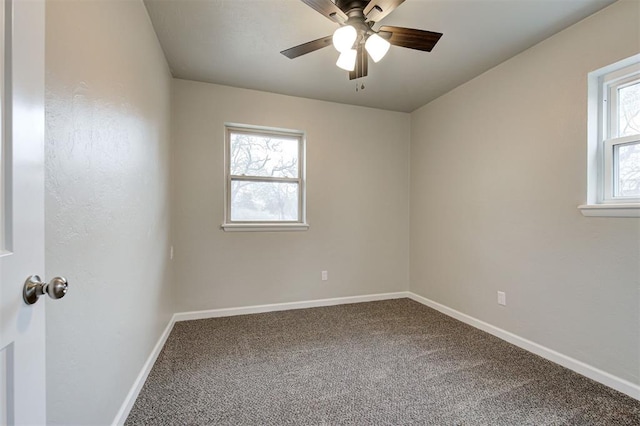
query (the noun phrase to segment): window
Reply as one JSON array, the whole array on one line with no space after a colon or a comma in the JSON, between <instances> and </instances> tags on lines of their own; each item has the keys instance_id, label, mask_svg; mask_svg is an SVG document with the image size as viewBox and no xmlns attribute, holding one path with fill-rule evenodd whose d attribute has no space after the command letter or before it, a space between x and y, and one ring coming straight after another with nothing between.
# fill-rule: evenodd
<instances>
[{"instance_id":1,"label":"window","mask_svg":"<svg viewBox=\"0 0 640 426\"><path fill-rule=\"evenodd\" d=\"M225 143L226 173L225 220L222 226L224 230L268 231L287 230L307 230L305 214L304 133L299 131L263 128L241 125L227 125Z\"/></svg>"},{"instance_id":2,"label":"window","mask_svg":"<svg viewBox=\"0 0 640 426\"><path fill-rule=\"evenodd\" d=\"M588 205L580 206L584 215L611 216L627 216L636 217L640 216L640 54L628 59L589 74L589 99L590 103L589 114L589 184Z\"/></svg>"}]
</instances>

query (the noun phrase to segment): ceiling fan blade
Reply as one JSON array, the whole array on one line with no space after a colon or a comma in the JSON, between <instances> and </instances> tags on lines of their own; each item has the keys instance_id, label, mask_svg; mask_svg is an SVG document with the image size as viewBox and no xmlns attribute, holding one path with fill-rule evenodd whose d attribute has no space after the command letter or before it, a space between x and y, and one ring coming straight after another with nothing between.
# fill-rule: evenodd
<instances>
[{"instance_id":1,"label":"ceiling fan blade","mask_svg":"<svg viewBox=\"0 0 640 426\"><path fill-rule=\"evenodd\" d=\"M356 65L354 71L349 71L349 79L351 80L367 76L368 72L368 56L363 46L363 44L359 44L357 48Z\"/></svg>"},{"instance_id":2,"label":"ceiling fan blade","mask_svg":"<svg viewBox=\"0 0 640 426\"><path fill-rule=\"evenodd\" d=\"M333 21L341 24L345 22L349 18L337 5L330 0L301 0L306 4L329 19Z\"/></svg>"},{"instance_id":3,"label":"ceiling fan blade","mask_svg":"<svg viewBox=\"0 0 640 426\"><path fill-rule=\"evenodd\" d=\"M385 17L394 10L401 4L406 0L371 0L368 4L364 9L363 12L366 17L368 21L378 22Z\"/></svg>"},{"instance_id":4,"label":"ceiling fan blade","mask_svg":"<svg viewBox=\"0 0 640 426\"><path fill-rule=\"evenodd\" d=\"M293 59L303 55L323 48L332 44L332 36L328 36L322 38L299 45L279 52L288 58Z\"/></svg>"},{"instance_id":5,"label":"ceiling fan blade","mask_svg":"<svg viewBox=\"0 0 640 426\"><path fill-rule=\"evenodd\" d=\"M443 34L441 33L427 31L393 26L382 26L379 31L380 36L387 39L392 45L430 52L439 40Z\"/></svg>"}]
</instances>

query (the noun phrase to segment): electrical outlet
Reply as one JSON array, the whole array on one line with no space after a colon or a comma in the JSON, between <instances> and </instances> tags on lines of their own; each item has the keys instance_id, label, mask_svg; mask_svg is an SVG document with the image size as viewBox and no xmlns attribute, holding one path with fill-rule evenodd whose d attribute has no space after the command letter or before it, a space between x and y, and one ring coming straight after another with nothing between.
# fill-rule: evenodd
<instances>
[{"instance_id":1,"label":"electrical outlet","mask_svg":"<svg viewBox=\"0 0 640 426\"><path fill-rule=\"evenodd\" d=\"M321 271L321 277L322 281L327 281L328 279L328 271Z\"/></svg>"},{"instance_id":2,"label":"electrical outlet","mask_svg":"<svg viewBox=\"0 0 640 426\"><path fill-rule=\"evenodd\" d=\"M501 291L498 291L497 294L498 304L501 305L506 306L506 293Z\"/></svg>"},{"instance_id":3,"label":"electrical outlet","mask_svg":"<svg viewBox=\"0 0 640 426\"><path fill-rule=\"evenodd\" d=\"M171 244L170 249L170 260L173 260L174 256L174 248Z\"/></svg>"}]
</instances>

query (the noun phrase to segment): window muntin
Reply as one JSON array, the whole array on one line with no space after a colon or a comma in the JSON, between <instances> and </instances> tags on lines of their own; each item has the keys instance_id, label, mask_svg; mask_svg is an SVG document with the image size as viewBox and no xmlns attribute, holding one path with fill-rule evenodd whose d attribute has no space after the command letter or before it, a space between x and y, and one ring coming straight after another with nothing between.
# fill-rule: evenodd
<instances>
[{"instance_id":1,"label":"window muntin","mask_svg":"<svg viewBox=\"0 0 640 426\"><path fill-rule=\"evenodd\" d=\"M603 164L601 180L603 181L601 203L640 203L640 64L635 64L604 74L601 78L600 88L602 103L599 113L601 126L602 160Z\"/></svg>"},{"instance_id":2,"label":"window muntin","mask_svg":"<svg viewBox=\"0 0 640 426\"><path fill-rule=\"evenodd\" d=\"M266 229L271 225L275 226L305 224L304 135L301 131L263 128L240 125L226 125L226 168L225 226L259 225Z\"/></svg>"}]
</instances>

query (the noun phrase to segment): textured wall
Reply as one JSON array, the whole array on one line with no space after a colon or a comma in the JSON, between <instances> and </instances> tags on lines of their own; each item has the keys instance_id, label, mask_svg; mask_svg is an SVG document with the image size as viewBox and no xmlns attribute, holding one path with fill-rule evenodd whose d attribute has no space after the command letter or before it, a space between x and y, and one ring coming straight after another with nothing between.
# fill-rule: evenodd
<instances>
[{"instance_id":1,"label":"textured wall","mask_svg":"<svg viewBox=\"0 0 640 426\"><path fill-rule=\"evenodd\" d=\"M640 219L585 218L576 207L586 198L587 72L640 52L640 2L621 1L515 57L411 114L411 290L424 296L635 383L640 383ZM496 290L507 291L507 307L496 304Z\"/></svg>"},{"instance_id":2,"label":"textured wall","mask_svg":"<svg viewBox=\"0 0 640 426\"><path fill-rule=\"evenodd\" d=\"M371 109L174 79L172 105L174 208L175 281L178 288L179 309L185 311L399 291L408 289L408 170L409 114ZM232 122L303 130L307 132L307 213L310 230L301 232L222 232L224 174L223 155L225 122ZM321 282L321 270L329 270L329 281Z\"/></svg>"},{"instance_id":3,"label":"textured wall","mask_svg":"<svg viewBox=\"0 0 640 426\"><path fill-rule=\"evenodd\" d=\"M137 1L64 1L47 1L46 22L46 191L46 276L65 275L70 281L70 292L65 298L47 306L47 390L48 422L54 424L106 424L111 422L174 309L170 305L168 271L169 230L169 169L170 75L143 4Z\"/></svg>"}]
</instances>

